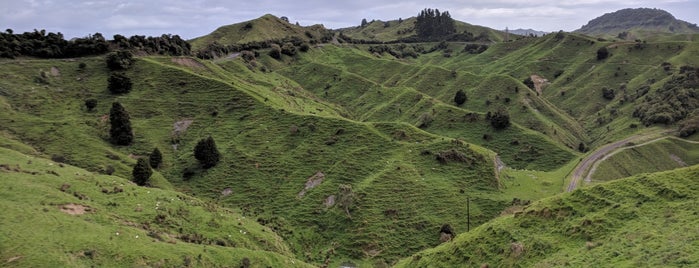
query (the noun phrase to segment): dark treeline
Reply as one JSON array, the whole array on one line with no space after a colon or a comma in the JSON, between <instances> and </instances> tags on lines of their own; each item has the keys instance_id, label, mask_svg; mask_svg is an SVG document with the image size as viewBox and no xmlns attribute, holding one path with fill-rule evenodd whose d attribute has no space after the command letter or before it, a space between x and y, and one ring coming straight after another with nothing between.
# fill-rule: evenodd
<instances>
[{"instance_id":1,"label":"dark treeline","mask_svg":"<svg viewBox=\"0 0 699 268\"><path fill-rule=\"evenodd\" d=\"M21 56L30 56L44 58L65 58L104 54L110 51L124 49L141 51L150 54L177 55L187 55L191 54L191 45L176 35L164 35L157 37L133 36L129 38L119 35L115 35L113 40L107 41L102 34L98 33L82 38L77 38L70 40L65 40L61 33L48 33L44 30L36 30L19 34L15 34L10 28L4 32L0 32L0 57L5 58L13 58Z\"/></svg>"},{"instance_id":2,"label":"dark treeline","mask_svg":"<svg viewBox=\"0 0 699 268\"><path fill-rule=\"evenodd\" d=\"M330 31L326 31L320 36L313 36L310 32L306 32L306 36L311 40L306 41L297 36L293 36L282 39L275 39L263 41L258 41L241 44L223 45L215 42L208 45L204 48L196 52L195 56L202 59L211 59L224 56L230 53L246 51L253 51L263 49L271 48L274 44L279 45L289 43L303 51L308 50L303 47L307 47L311 44L326 43L332 40L333 33Z\"/></svg>"},{"instance_id":3,"label":"dark treeline","mask_svg":"<svg viewBox=\"0 0 699 268\"><path fill-rule=\"evenodd\" d=\"M450 35L456 33L455 24L448 11L442 13L437 9L425 9L418 14L415 26L417 36L426 40L441 40Z\"/></svg>"}]
</instances>

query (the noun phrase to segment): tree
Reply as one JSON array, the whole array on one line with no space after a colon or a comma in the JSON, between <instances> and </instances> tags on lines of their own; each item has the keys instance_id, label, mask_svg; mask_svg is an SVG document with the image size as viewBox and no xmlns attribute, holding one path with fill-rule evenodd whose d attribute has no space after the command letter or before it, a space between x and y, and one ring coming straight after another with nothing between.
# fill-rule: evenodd
<instances>
[{"instance_id":1,"label":"tree","mask_svg":"<svg viewBox=\"0 0 699 268\"><path fill-rule=\"evenodd\" d=\"M281 59L281 55L282 50L280 46L277 44L272 44L271 47L271 51L270 49L269 55L273 58L277 59Z\"/></svg>"},{"instance_id":2,"label":"tree","mask_svg":"<svg viewBox=\"0 0 699 268\"><path fill-rule=\"evenodd\" d=\"M132 87L132 83L129 77L122 73L112 73L108 79L108 88L111 93L116 94L121 94L128 93Z\"/></svg>"},{"instance_id":3,"label":"tree","mask_svg":"<svg viewBox=\"0 0 699 268\"><path fill-rule=\"evenodd\" d=\"M365 17L364 19L362 19L361 23L361 27L364 27L368 25L368 23Z\"/></svg>"},{"instance_id":4,"label":"tree","mask_svg":"<svg viewBox=\"0 0 699 268\"><path fill-rule=\"evenodd\" d=\"M146 185L148 181L152 174L152 170L148 162L145 158L138 158L137 163L134 167L132 171L133 180L137 185L142 186Z\"/></svg>"},{"instance_id":5,"label":"tree","mask_svg":"<svg viewBox=\"0 0 699 268\"><path fill-rule=\"evenodd\" d=\"M159 149L156 146L149 156L149 162L151 167L156 169L159 167L162 162L162 155Z\"/></svg>"},{"instance_id":6,"label":"tree","mask_svg":"<svg viewBox=\"0 0 699 268\"><path fill-rule=\"evenodd\" d=\"M123 50L109 53L106 57L106 61L107 65L110 70L123 70L127 69L132 65L133 61L133 55L130 51Z\"/></svg>"},{"instance_id":7,"label":"tree","mask_svg":"<svg viewBox=\"0 0 699 268\"><path fill-rule=\"evenodd\" d=\"M491 124L495 129L499 130L507 128L510 124L509 117L509 115L507 111L503 109L500 109L494 113L489 113L489 119Z\"/></svg>"},{"instance_id":8,"label":"tree","mask_svg":"<svg viewBox=\"0 0 699 268\"><path fill-rule=\"evenodd\" d=\"M459 106L466 102L467 98L466 93L462 90L458 90L455 95L454 100L458 107Z\"/></svg>"},{"instance_id":9,"label":"tree","mask_svg":"<svg viewBox=\"0 0 699 268\"><path fill-rule=\"evenodd\" d=\"M207 169L215 166L219 162L220 158L220 154L216 146L214 139L210 135L208 138L200 140L195 146L194 151L195 158L199 161L203 168Z\"/></svg>"},{"instance_id":10,"label":"tree","mask_svg":"<svg viewBox=\"0 0 699 268\"><path fill-rule=\"evenodd\" d=\"M598 49L597 54L597 60L602 60L606 59L609 55L609 52L607 48L606 47L602 47Z\"/></svg>"},{"instance_id":11,"label":"tree","mask_svg":"<svg viewBox=\"0 0 699 268\"><path fill-rule=\"evenodd\" d=\"M134 136L132 130L130 122L130 117L128 113L124 108L119 102L114 102L110 111L110 140L112 144L119 145L130 145L133 141Z\"/></svg>"},{"instance_id":12,"label":"tree","mask_svg":"<svg viewBox=\"0 0 699 268\"><path fill-rule=\"evenodd\" d=\"M435 40L443 38L456 33L455 24L448 11L442 13L437 9L434 10L430 9L425 9L419 13L415 25L415 29L418 36L419 37L425 40Z\"/></svg>"},{"instance_id":13,"label":"tree","mask_svg":"<svg viewBox=\"0 0 699 268\"><path fill-rule=\"evenodd\" d=\"M97 106L98 102L96 99L92 98L88 99L86 99L84 103L88 111L93 111L96 106Z\"/></svg>"}]
</instances>

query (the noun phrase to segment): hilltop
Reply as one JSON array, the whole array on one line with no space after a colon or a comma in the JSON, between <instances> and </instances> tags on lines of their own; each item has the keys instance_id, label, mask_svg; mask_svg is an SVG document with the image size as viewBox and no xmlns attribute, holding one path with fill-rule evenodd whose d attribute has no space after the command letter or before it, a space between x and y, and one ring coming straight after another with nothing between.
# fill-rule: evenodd
<instances>
[{"instance_id":1,"label":"hilltop","mask_svg":"<svg viewBox=\"0 0 699 268\"><path fill-rule=\"evenodd\" d=\"M590 21L575 32L591 35L600 35L617 37L618 35L623 39L627 39L628 33L639 32L661 33L676 34L695 34L699 33L699 29L696 24L691 24L685 21L676 19L673 15L666 11L658 9L642 8L630 9L623 9L610 13L605 14Z\"/></svg>"},{"instance_id":2,"label":"hilltop","mask_svg":"<svg viewBox=\"0 0 699 268\"><path fill-rule=\"evenodd\" d=\"M308 42L317 43L329 41L329 30L322 25L316 25L305 27L290 23L286 18L283 19L270 14L267 14L259 18L252 20L219 27L214 31L207 35L195 38L189 41L192 45L192 50L199 50L215 43L224 46L230 46L250 44L262 44L268 41L273 41L282 42L282 40L294 40L297 42Z\"/></svg>"}]
</instances>

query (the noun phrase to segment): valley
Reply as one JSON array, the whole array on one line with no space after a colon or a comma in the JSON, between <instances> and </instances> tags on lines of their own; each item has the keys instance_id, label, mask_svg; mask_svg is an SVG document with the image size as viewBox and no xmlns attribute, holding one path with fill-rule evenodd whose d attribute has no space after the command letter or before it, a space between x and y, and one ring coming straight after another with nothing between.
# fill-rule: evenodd
<instances>
[{"instance_id":1,"label":"valley","mask_svg":"<svg viewBox=\"0 0 699 268\"><path fill-rule=\"evenodd\" d=\"M619 40L573 32L550 33L540 37L516 35L456 21L449 40L418 39L416 18L370 22L363 26L329 31L320 25L302 27L268 14L257 19L226 26L183 45L173 37L169 47L157 53L123 43L105 42L114 51L74 57L43 58L25 55L0 59L0 203L7 216L0 219L0 261L11 267L62 266L240 267L336 267L351 262L359 267L572 266L648 265L689 266L698 263L696 239L692 237L699 220L692 208L697 201L699 104L699 33L649 36L647 40ZM132 140L123 145L115 144L114 128L114 102L124 107ZM143 187L133 183L139 159L151 159L155 148L162 154ZM211 138L217 156L201 155L202 141ZM129 88L114 92L116 76L127 77ZM659 222L667 232L657 233L649 228Z\"/></svg>"}]
</instances>

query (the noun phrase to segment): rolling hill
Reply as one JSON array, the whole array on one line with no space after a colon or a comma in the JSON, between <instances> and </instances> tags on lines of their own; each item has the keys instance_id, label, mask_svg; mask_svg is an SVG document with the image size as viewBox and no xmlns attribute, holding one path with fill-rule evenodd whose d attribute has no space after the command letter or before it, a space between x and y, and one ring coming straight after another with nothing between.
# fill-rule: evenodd
<instances>
[{"instance_id":1,"label":"rolling hill","mask_svg":"<svg viewBox=\"0 0 699 268\"><path fill-rule=\"evenodd\" d=\"M525 264L561 264L564 255L583 247L619 249L611 237L622 237L623 220L630 219L633 227L649 223L637 210L648 208L656 220L666 205L678 207L676 218L680 223L693 223L692 213L684 210L697 190L686 177L696 176L696 167L596 185L526 206L531 202L563 192L571 172L591 149L652 130L667 134L698 117L699 43L691 37L642 42L604 41L579 33L557 33L502 42L502 32L458 23L455 27L487 38L479 42L389 43L412 34L406 29L414 18L386 23L375 21L362 27L338 30L353 39L377 41L371 44L320 41L328 31L297 26L268 14L255 20L222 27L211 34L192 41L194 50L214 43L244 50L211 61L185 56L139 55L128 68L119 71L134 84L129 93L111 94L107 82L112 73L103 55L66 59L0 58L0 174L12 180L0 193L8 198L2 206L32 209L49 215L37 223L50 229L63 221L74 222L94 244L78 248L85 240L65 238L67 247L48 252L60 260L50 263L22 245L1 243L2 259L17 266L69 265L166 266L239 264L246 256L254 266L331 265L349 261L365 266L391 266L403 257L402 265L511 265L523 258ZM114 146L109 141L109 106L119 101L130 115L135 139L130 146ZM148 188L129 184L136 159L147 156L156 147L163 153L163 163L152 176ZM670 151L691 166L699 148L674 138L672 142L637 147L646 157ZM634 166L625 150L598 165L610 177L593 176L593 183L625 177ZM192 152L199 139L214 138L222 159L215 167L203 169ZM119 253L113 237L101 235L101 228L127 230L130 238L152 236L129 252ZM549 237L532 231L532 241L505 231L520 227L553 232ZM95 211L75 217L59 211L67 204L86 206ZM442 245L441 229L448 224L457 240ZM676 167L650 159L647 173ZM13 215L2 226L31 224L31 220ZM135 210L138 204L155 204L167 212ZM145 257L135 249L153 245L157 250L153 257ZM41 189L30 194L15 190L25 183ZM681 249L659 246L658 259ZM277 54L272 46L289 42L293 48ZM289 41L320 42L305 50ZM22 236L39 241L48 230ZM637 262L638 258L624 255L614 262ZM681 256L677 261L694 263L693 256ZM460 254L433 255L447 248ZM454 100L459 92L466 96L461 105ZM608 50L607 58L597 58L601 49ZM86 108L86 100L94 100L96 108ZM171 242L187 246L173 251ZM521 210L517 217L499 215ZM63 183L70 184L70 191L60 191ZM619 215L606 205L621 207ZM578 255L573 264L588 260ZM112 193L117 185L125 192ZM252 42L265 45L241 47Z\"/></svg>"},{"instance_id":2,"label":"rolling hill","mask_svg":"<svg viewBox=\"0 0 699 268\"><path fill-rule=\"evenodd\" d=\"M694 266L699 263L696 227L699 223L695 207L699 189L696 178L699 177L699 166L667 172L639 175L548 198L527 206L511 215L503 216L466 233L460 234L452 241L402 260L396 267L455 267L459 266L534 267L585 266L605 267L630 266Z\"/></svg>"},{"instance_id":3,"label":"rolling hill","mask_svg":"<svg viewBox=\"0 0 699 268\"><path fill-rule=\"evenodd\" d=\"M617 37L618 36L624 39L632 40L645 37L638 35L645 35L661 33L674 34L699 34L699 29L696 24L692 24L688 22L676 19L673 15L666 11L658 9L642 8L628 8L605 14L590 21L575 32L591 35L597 35Z\"/></svg>"}]
</instances>

